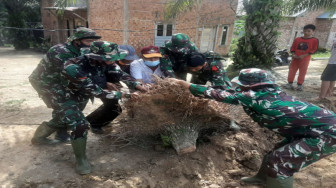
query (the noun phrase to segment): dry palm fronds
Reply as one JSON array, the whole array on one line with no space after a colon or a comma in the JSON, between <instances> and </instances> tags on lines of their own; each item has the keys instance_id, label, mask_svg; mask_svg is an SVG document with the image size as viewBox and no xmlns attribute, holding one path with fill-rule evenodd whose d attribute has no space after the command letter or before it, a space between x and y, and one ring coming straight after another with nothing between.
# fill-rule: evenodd
<instances>
[{"instance_id":1,"label":"dry palm fronds","mask_svg":"<svg viewBox=\"0 0 336 188\"><path fill-rule=\"evenodd\" d=\"M124 106L129 114L127 124L121 126L127 131L131 130L133 135L152 134L157 134L169 130L172 134L171 135L177 138L180 135L188 135L196 138L191 143L196 142L199 130L211 126L217 126L225 121L226 123L229 119L229 105L212 100L195 97L187 90L186 90L179 85L172 83L167 80L157 79L157 83L149 92L140 94L139 98L135 101L130 100L125 102ZM185 133L187 134L180 134L182 129Z\"/></svg>"}]
</instances>

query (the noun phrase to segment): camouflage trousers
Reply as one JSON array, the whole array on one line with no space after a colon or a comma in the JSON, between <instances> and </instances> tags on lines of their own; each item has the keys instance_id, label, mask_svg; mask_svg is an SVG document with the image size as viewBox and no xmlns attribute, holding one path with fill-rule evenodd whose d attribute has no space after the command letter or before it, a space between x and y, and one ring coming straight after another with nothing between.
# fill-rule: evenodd
<instances>
[{"instance_id":1,"label":"camouflage trousers","mask_svg":"<svg viewBox=\"0 0 336 188\"><path fill-rule=\"evenodd\" d=\"M31 84L38 93L40 97L48 107L53 109L52 114L52 119L46 124L50 127L57 129L65 129L72 130L71 135L72 138L86 137L89 129L89 123L86 119L82 111L83 111L89 99L81 101L75 99L77 98L66 97L63 90L59 88L55 87L49 89L47 88L42 88L35 84L34 80L30 79Z\"/></svg>"},{"instance_id":2,"label":"camouflage trousers","mask_svg":"<svg viewBox=\"0 0 336 188\"><path fill-rule=\"evenodd\" d=\"M283 179L291 176L302 169L315 162L336 152L336 135L320 135L319 137L315 137L295 138L288 140L287 144L285 143L281 146L274 150L269 153L269 157L267 165L267 172L268 176L275 178Z\"/></svg>"}]
</instances>

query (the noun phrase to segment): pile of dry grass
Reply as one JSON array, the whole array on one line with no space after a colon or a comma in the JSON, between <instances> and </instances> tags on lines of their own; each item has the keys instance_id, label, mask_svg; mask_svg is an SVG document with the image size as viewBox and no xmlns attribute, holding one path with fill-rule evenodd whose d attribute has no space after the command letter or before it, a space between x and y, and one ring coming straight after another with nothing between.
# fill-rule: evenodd
<instances>
[{"instance_id":1,"label":"pile of dry grass","mask_svg":"<svg viewBox=\"0 0 336 188\"><path fill-rule=\"evenodd\" d=\"M136 101L130 100L125 102L124 108L126 108L128 113L127 122L126 124L122 126L125 132L130 132L133 136L158 134L169 131L173 138L173 145L178 151L177 147L187 141L196 137L192 142L196 142L199 130L206 128L219 126L225 122L228 123L230 120L229 115L229 105L212 100L196 97L193 96L189 91L184 89L179 85L172 83L167 80L157 79L157 84L148 93L141 93L139 97ZM174 140L176 141L177 145L174 146Z\"/></svg>"},{"instance_id":2,"label":"pile of dry grass","mask_svg":"<svg viewBox=\"0 0 336 188\"><path fill-rule=\"evenodd\" d=\"M131 130L135 134L148 134L157 133L166 130L166 126L181 124L181 122L188 122L192 121L197 123L199 127L210 125L219 121L229 121L229 105L216 101L193 96L189 91L184 89L179 85L172 83L167 80L157 79L157 83L148 93L141 93L136 101L130 100L125 102L124 108L126 108L130 119L124 129Z\"/></svg>"}]
</instances>

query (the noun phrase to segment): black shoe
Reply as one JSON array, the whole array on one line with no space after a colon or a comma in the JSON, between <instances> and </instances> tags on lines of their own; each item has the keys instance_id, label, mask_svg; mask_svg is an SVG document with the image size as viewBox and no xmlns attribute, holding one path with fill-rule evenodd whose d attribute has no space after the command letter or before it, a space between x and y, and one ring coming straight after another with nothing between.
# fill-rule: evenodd
<instances>
[{"instance_id":1,"label":"black shoe","mask_svg":"<svg viewBox=\"0 0 336 188\"><path fill-rule=\"evenodd\" d=\"M91 129L92 133L99 134L103 134L106 132L100 127L91 127Z\"/></svg>"},{"instance_id":2,"label":"black shoe","mask_svg":"<svg viewBox=\"0 0 336 188\"><path fill-rule=\"evenodd\" d=\"M55 139L61 142L70 142L70 135L67 131L67 129L60 129L58 130L57 130L55 135Z\"/></svg>"}]
</instances>

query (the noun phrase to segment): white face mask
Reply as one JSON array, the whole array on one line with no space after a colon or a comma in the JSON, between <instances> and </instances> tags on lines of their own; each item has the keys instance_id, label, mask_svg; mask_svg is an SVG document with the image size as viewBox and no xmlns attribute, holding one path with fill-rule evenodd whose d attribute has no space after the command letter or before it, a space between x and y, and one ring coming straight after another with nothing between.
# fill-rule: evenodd
<instances>
[{"instance_id":1,"label":"white face mask","mask_svg":"<svg viewBox=\"0 0 336 188\"><path fill-rule=\"evenodd\" d=\"M154 67L160 64L160 60L156 60L158 61L144 61L145 65L146 65L150 67Z\"/></svg>"}]
</instances>

